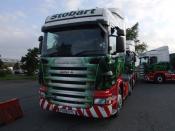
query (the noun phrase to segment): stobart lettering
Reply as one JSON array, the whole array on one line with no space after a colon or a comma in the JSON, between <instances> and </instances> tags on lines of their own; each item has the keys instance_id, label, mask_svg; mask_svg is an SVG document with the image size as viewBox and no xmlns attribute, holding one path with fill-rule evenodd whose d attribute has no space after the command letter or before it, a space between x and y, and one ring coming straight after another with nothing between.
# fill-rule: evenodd
<instances>
[{"instance_id":1,"label":"stobart lettering","mask_svg":"<svg viewBox=\"0 0 175 131\"><path fill-rule=\"evenodd\" d=\"M69 17L83 16L84 14L84 16L88 15L92 15L95 14L95 10L97 9L93 9L89 10L85 10L73 11L59 14L56 14L48 18L46 21L51 21L64 18Z\"/></svg>"}]
</instances>

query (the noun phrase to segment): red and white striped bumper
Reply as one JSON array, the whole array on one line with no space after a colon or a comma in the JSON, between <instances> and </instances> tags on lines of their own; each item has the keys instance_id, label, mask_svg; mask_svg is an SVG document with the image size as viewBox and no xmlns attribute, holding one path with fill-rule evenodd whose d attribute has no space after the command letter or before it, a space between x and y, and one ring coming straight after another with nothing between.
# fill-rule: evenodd
<instances>
[{"instance_id":1,"label":"red and white striped bumper","mask_svg":"<svg viewBox=\"0 0 175 131\"><path fill-rule=\"evenodd\" d=\"M40 105L43 110L48 110L50 111L59 112L63 113L62 111L63 110L67 111L65 112L64 113L76 115L81 116L89 117L94 118L107 118L111 116L112 114L112 104L110 105L105 105L101 106L95 105L89 108L76 108L65 106L56 105L49 102L45 99L44 98L40 98Z\"/></svg>"}]
</instances>

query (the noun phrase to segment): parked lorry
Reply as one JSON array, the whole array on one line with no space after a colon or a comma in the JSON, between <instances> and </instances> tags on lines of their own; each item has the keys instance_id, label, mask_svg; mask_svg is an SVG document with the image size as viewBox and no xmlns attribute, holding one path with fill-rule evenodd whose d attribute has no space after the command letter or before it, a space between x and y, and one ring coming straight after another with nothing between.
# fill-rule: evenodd
<instances>
[{"instance_id":1,"label":"parked lorry","mask_svg":"<svg viewBox=\"0 0 175 131\"><path fill-rule=\"evenodd\" d=\"M100 118L106 118L112 116L117 116L121 109L123 102L126 98L132 92L136 79L134 64L135 60L134 50L130 50L132 44L128 44L126 51L126 41L124 20L122 15L117 9L111 8L109 9L97 8L95 9L74 11L52 15L47 17L45 23L42 28L44 35L39 37L41 55L39 77L39 81L41 85L39 90L40 98L40 105L42 109L81 116Z\"/></svg>"},{"instance_id":2,"label":"parked lorry","mask_svg":"<svg viewBox=\"0 0 175 131\"><path fill-rule=\"evenodd\" d=\"M175 80L175 70L172 64L171 65L169 50L168 46L164 46L153 50L148 51L142 54L140 58L140 76L143 80L147 81L151 81L157 83L162 83L166 81L170 81Z\"/></svg>"}]
</instances>

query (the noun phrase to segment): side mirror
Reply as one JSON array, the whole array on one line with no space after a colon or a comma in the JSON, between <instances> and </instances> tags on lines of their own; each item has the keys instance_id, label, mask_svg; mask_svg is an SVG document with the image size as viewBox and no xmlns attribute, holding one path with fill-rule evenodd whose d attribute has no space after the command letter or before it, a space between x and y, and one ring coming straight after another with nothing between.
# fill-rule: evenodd
<instances>
[{"instance_id":1,"label":"side mirror","mask_svg":"<svg viewBox=\"0 0 175 131\"><path fill-rule=\"evenodd\" d=\"M43 36L39 36L38 40L39 42L39 52L37 53L41 54L42 46L43 40Z\"/></svg>"},{"instance_id":2,"label":"side mirror","mask_svg":"<svg viewBox=\"0 0 175 131\"><path fill-rule=\"evenodd\" d=\"M115 31L115 28L111 28L111 33L112 35Z\"/></svg>"},{"instance_id":3,"label":"side mirror","mask_svg":"<svg viewBox=\"0 0 175 131\"><path fill-rule=\"evenodd\" d=\"M137 62L136 54L134 54L134 62Z\"/></svg>"},{"instance_id":4,"label":"side mirror","mask_svg":"<svg viewBox=\"0 0 175 131\"><path fill-rule=\"evenodd\" d=\"M135 52L134 55L135 60L133 61L137 62L138 60L138 58Z\"/></svg>"},{"instance_id":5,"label":"side mirror","mask_svg":"<svg viewBox=\"0 0 175 131\"><path fill-rule=\"evenodd\" d=\"M116 49L116 53L120 53L125 52L125 45L126 41L125 43L125 37L121 36L118 36L117 39Z\"/></svg>"},{"instance_id":6,"label":"side mirror","mask_svg":"<svg viewBox=\"0 0 175 131\"><path fill-rule=\"evenodd\" d=\"M39 45L39 50L38 54L41 54L42 46L42 42L40 42Z\"/></svg>"},{"instance_id":7,"label":"side mirror","mask_svg":"<svg viewBox=\"0 0 175 131\"><path fill-rule=\"evenodd\" d=\"M39 42L43 41L43 36L39 36L38 41L41 41Z\"/></svg>"}]
</instances>

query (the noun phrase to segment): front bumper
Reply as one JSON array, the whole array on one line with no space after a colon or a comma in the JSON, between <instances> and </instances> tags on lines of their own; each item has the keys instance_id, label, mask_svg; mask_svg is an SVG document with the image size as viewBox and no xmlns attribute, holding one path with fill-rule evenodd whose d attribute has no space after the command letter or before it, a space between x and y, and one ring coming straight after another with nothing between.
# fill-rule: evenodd
<instances>
[{"instance_id":1,"label":"front bumper","mask_svg":"<svg viewBox=\"0 0 175 131\"><path fill-rule=\"evenodd\" d=\"M50 111L63 113L75 115L79 116L83 116L93 118L107 118L111 116L112 114L112 104L110 105L105 105L101 106L95 105L89 108L77 108L65 106L57 105L54 104L49 102L49 101L44 98L40 98L40 102L39 102L42 109L44 110L48 110Z\"/></svg>"}]
</instances>

